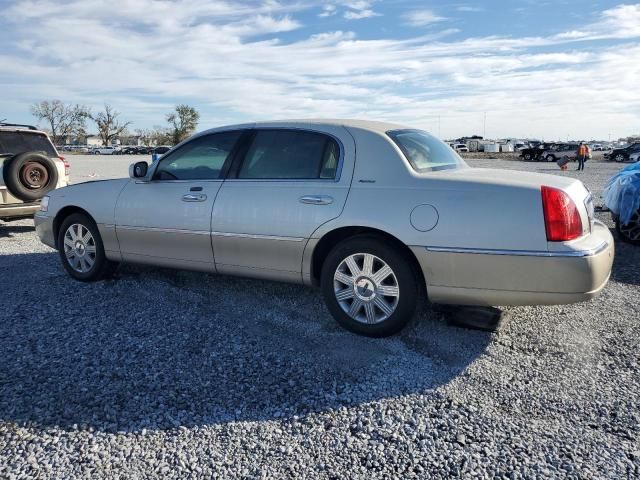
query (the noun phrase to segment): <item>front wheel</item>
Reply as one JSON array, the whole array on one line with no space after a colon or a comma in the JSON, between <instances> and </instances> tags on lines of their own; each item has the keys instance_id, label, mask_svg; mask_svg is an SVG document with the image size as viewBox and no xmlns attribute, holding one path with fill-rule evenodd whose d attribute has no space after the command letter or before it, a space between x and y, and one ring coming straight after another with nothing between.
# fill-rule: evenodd
<instances>
[{"instance_id":1,"label":"front wheel","mask_svg":"<svg viewBox=\"0 0 640 480\"><path fill-rule=\"evenodd\" d=\"M365 336L382 337L397 333L413 318L417 307L417 296L421 293L418 281L409 261L401 254L379 239L371 236L358 236L346 240L336 246L328 255L323 265L321 275L321 285L326 304L334 318L346 329Z\"/></svg>"},{"instance_id":2,"label":"front wheel","mask_svg":"<svg viewBox=\"0 0 640 480\"><path fill-rule=\"evenodd\" d=\"M69 216L63 221L58 234L57 244L61 260L66 271L75 279L86 282L100 280L112 274L117 264L108 260L105 255L103 243L96 224L92 219L83 214L77 213Z\"/></svg>"},{"instance_id":3,"label":"front wheel","mask_svg":"<svg viewBox=\"0 0 640 480\"><path fill-rule=\"evenodd\" d=\"M554 162L555 160L555 156L553 155L548 155L546 158L547 161L550 162Z\"/></svg>"},{"instance_id":4,"label":"front wheel","mask_svg":"<svg viewBox=\"0 0 640 480\"><path fill-rule=\"evenodd\" d=\"M626 160L626 156L623 154L616 154L614 157L614 161L621 163L625 161Z\"/></svg>"}]
</instances>

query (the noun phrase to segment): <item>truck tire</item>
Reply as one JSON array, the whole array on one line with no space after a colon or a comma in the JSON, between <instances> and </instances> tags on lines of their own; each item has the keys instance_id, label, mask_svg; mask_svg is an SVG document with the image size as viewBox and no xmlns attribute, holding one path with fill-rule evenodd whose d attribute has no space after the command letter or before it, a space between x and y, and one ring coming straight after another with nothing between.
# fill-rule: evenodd
<instances>
[{"instance_id":1,"label":"truck tire","mask_svg":"<svg viewBox=\"0 0 640 480\"><path fill-rule=\"evenodd\" d=\"M50 191L56 188L58 180L58 171L54 162L48 156L35 152L24 152L13 157L4 165L3 174L5 184L10 193L17 198L25 202L31 202L39 200Z\"/></svg>"}]
</instances>

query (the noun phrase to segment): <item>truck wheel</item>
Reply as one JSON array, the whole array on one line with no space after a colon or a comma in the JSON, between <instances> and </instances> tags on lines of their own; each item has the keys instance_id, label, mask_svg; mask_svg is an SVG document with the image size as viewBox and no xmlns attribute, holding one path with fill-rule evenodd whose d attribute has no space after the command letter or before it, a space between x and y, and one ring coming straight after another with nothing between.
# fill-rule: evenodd
<instances>
[{"instance_id":1,"label":"truck wheel","mask_svg":"<svg viewBox=\"0 0 640 480\"><path fill-rule=\"evenodd\" d=\"M56 187L58 180L58 171L54 162L48 156L35 152L25 152L15 156L5 163L3 170L3 174L5 185L12 195L21 200L27 202L32 202L40 199L50 191Z\"/></svg>"}]
</instances>

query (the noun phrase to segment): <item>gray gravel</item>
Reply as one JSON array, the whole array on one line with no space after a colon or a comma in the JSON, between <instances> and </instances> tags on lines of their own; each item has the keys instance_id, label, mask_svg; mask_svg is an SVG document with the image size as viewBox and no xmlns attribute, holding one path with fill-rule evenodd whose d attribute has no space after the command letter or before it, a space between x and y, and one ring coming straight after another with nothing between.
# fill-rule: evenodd
<instances>
[{"instance_id":1,"label":"gray gravel","mask_svg":"<svg viewBox=\"0 0 640 480\"><path fill-rule=\"evenodd\" d=\"M448 326L440 314L425 306L417 322L396 338L378 340L361 338L339 329L326 310L318 291L291 285L131 266L123 267L115 280L88 285L73 281L63 272L55 252L38 243L30 220L0 225L0 285L3 306L0 316L0 478L452 478L640 478L640 352L640 248L618 243L613 279L598 299L580 305L508 308L501 328L493 334ZM124 174L131 159L96 157L81 165L83 157L71 157L75 181L83 181L92 167L98 179ZM584 173L569 171L562 175L578 176L597 194L618 165L593 162ZM487 160L469 161L472 165L544 171L553 165ZM610 224L608 213L598 216Z\"/></svg>"}]
</instances>

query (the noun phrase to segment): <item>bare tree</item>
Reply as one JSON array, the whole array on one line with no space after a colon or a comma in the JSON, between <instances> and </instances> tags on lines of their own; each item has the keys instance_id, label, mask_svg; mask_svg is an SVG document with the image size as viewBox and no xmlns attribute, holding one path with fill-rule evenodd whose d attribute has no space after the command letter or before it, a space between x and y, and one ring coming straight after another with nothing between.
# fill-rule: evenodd
<instances>
[{"instance_id":1,"label":"bare tree","mask_svg":"<svg viewBox=\"0 0 640 480\"><path fill-rule=\"evenodd\" d=\"M105 110L91 117L98 127L98 134L100 137L104 146L107 146L111 144L113 139L117 137L127 129L131 122L121 122L118 118L120 114L109 105L105 103Z\"/></svg>"},{"instance_id":2,"label":"bare tree","mask_svg":"<svg viewBox=\"0 0 640 480\"><path fill-rule=\"evenodd\" d=\"M200 116L196 109L187 105L181 104L183 105L177 105L174 112L167 114L166 118L172 130L171 136L175 145L190 136L196 128L199 120Z\"/></svg>"},{"instance_id":3,"label":"bare tree","mask_svg":"<svg viewBox=\"0 0 640 480\"><path fill-rule=\"evenodd\" d=\"M50 132L54 144L58 144L59 141L71 136L78 136L85 133L86 123L86 119L90 117L90 111L86 106L77 104L65 104L59 100L46 101L46 100L31 106L31 112L38 120L47 122L47 128Z\"/></svg>"}]
</instances>

